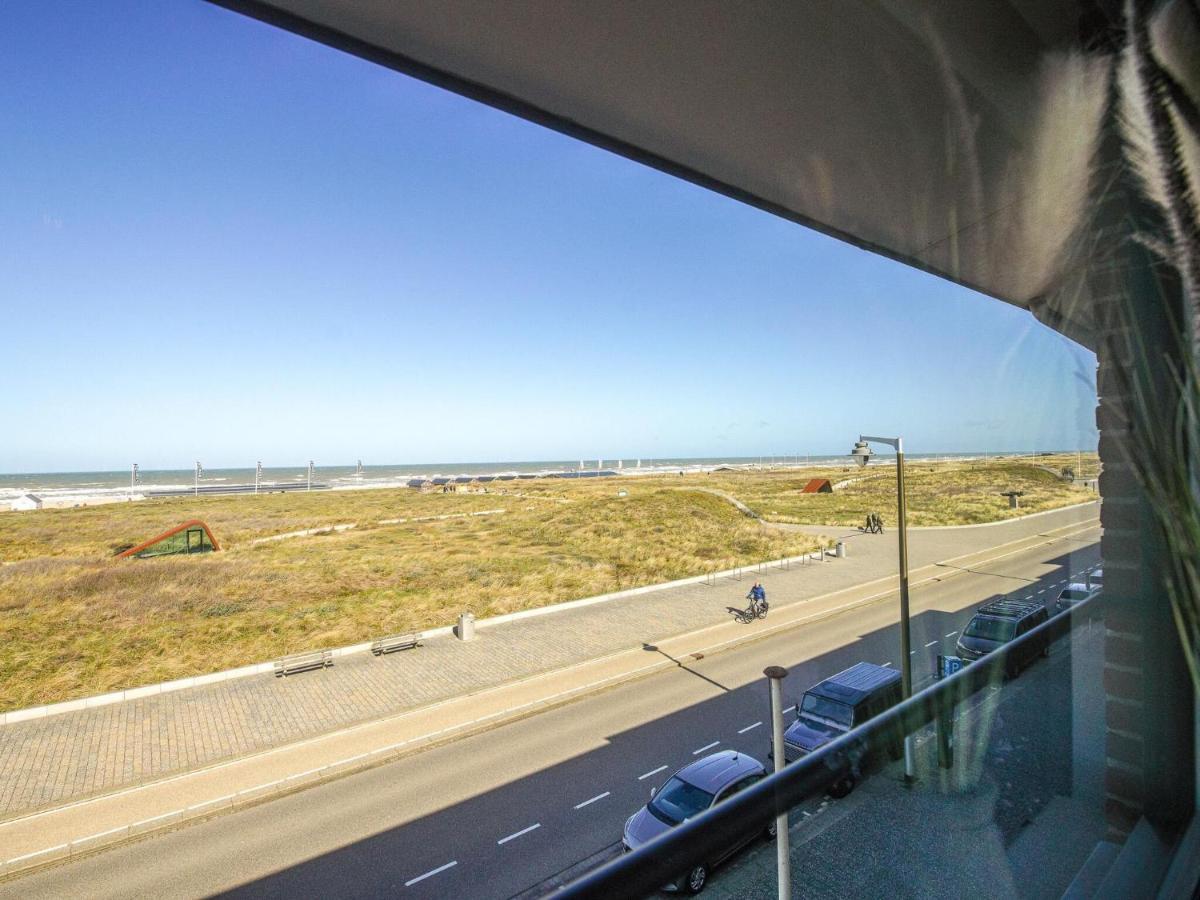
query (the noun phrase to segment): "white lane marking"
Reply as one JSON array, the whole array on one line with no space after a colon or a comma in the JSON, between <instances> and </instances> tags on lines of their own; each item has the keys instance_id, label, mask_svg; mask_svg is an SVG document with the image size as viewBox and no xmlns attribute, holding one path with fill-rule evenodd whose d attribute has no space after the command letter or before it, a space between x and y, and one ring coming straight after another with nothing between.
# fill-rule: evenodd
<instances>
[{"instance_id":1,"label":"white lane marking","mask_svg":"<svg viewBox=\"0 0 1200 900\"><path fill-rule=\"evenodd\" d=\"M892 666L892 662L890 660L882 664L883 667L888 667Z\"/></svg>"},{"instance_id":2,"label":"white lane marking","mask_svg":"<svg viewBox=\"0 0 1200 900\"><path fill-rule=\"evenodd\" d=\"M958 633L957 631L953 631L943 636L945 637L943 638L948 638L952 637Z\"/></svg>"},{"instance_id":3,"label":"white lane marking","mask_svg":"<svg viewBox=\"0 0 1200 900\"><path fill-rule=\"evenodd\" d=\"M722 742L718 741L715 741L694 751L693 751L692 755L697 755L717 746Z\"/></svg>"},{"instance_id":4,"label":"white lane marking","mask_svg":"<svg viewBox=\"0 0 1200 900\"><path fill-rule=\"evenodd\" d=\"M802 811L802 815L807 818L807 817L811 817L812 814L808 811Z\"/></svg>"},{"instance_id":5,"label":"white lane marking","mask_svg":"<svg viewBox=\"0 0 1200 900\"><path fill-rule=\"evenodd\" d=\"M933 646L937 644L939 642L935 640L930 642L925 645L925 649Z\"/></svg>"},{"instance_id":6,"label":"white lane marking","mask_svg":"<svg viewBox=\"0 0 1200 900\"><path fill-rule=\"evenodd\" d=\"M783 710L784 714L797 710L797 705L793 705Z\"/></svg>"},{"instance_id":7,"label":"white lane marking","mask_svg":"<svg viewBox=\"0 0 1200 900\"><path fill-rule=\"evenodd\" d=\"M1039 595L1043 594L1046 592L1045 589L1041 589L1043 590L1038 590L1036 593Z\"/></svg>"},{"instance_id":8,"label":"white lane marking","mask_svg":"<svg viewBox=\"0 0 1200 900\"><path fill-rule=\"evenodd\" d=\"M406 887L411 886L421 881L444 871L457 865L457 861L455 860L429 871L404 883Z\"/></svg>"},{"instance_id":9,"label":"white lane marking","mask_svg":"<svg viewBox=\"0 0 1200 900\"><path fill-rule=\"evenodd\" d=\"M574 809L580 809L609 796L611 792L606 792L593 797L579 804L575 805Z\"/></svg>"},{"instance_id":10,"label":"white lane marking","mask_svg":"<svg viewBox=\"0 0 1200 900\"><path fill-rule=\"evenodd\" d=\"M638 777L638 780L643 780L661 772L666 770L668 768L665 764Z\"/></svg>"},{"instance_id":11,"label":"white lane marking","mask_svg":"<svg viewBox=\"0 0 1200 900\"><path fill-rule=\"evenodd\" d=\"M498 840L496 844L502 845L512 840L535 830L541 827L541 823L535 823L535 824Z\"/></svg>"},{"instance_id":12,"label":"white lane marking","mask_svg":"<svg viewBox=\"0 0 1200 900\"><path fill-rule=\"evenodd\" d=\"M751 725L739 730L737 733L739 734L743 734L754 729L758 727L762 724L761 720Z\"/></svg>"},{"instance_id":13,"label":"white lane marking","mask_svg":"<svg viewBox=\"0 0 1200 900\"><path fill-rule=\"evenodd\" d=\"M912 650L911 652L910 650L910 655L914 655L917 651L916 650Z\"/></svg>"}]
</instances>

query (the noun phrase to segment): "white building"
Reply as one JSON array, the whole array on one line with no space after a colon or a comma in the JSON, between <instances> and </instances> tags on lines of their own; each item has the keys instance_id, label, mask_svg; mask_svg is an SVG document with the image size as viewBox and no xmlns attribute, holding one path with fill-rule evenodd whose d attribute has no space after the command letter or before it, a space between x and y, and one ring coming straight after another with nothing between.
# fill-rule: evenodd
<instances>
[{"instance_id":1,"label":"white building","mask_svg":"<svg viewBox=\"0 0 1200 900\"><path fill-rule=\"evenodd\" d=\"M10 506L12 511L20 511L38 509L43 508L43 500L39 497L33 494L26 494L10 502Z\"/></svg>"}]
</instances>

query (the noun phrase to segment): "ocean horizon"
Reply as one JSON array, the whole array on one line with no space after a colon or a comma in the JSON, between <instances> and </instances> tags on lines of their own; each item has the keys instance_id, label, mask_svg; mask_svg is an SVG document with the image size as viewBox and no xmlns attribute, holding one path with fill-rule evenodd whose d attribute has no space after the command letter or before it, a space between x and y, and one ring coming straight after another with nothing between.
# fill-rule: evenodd
<instances>
[{"instance_id":1,"label":"ocean horizon","mask_svg":"<svg viewBox=\"0 0 1200 900\"><path fill-rule=\"evenodd\" d=\"M625 474L663 472L679 469L697 471L723 466L751 466L760 465L798 467L850 464L849 454L820 455L689 457L462 462L412 463L369 465L314 465L313 480L327 489L342 489L397 486L416 478L449 477L510 474L540 475L601 469ZM194 488L194 469L139 470L137 485L131 484L131 470L28 473L0 473L0 504L29 493L49 498L77 495L97 495L181 490ZM205 468L199 484L210 489L254 484L255 467ZM263 467L261 485L292 485L307 482L308 466ZM912 461L936 459L969 459L996 456L1031 456L1030 451L992 451L905 454ZM893 455L881 452L880 460L890 460Z\"/></svg>"}]
</instances>

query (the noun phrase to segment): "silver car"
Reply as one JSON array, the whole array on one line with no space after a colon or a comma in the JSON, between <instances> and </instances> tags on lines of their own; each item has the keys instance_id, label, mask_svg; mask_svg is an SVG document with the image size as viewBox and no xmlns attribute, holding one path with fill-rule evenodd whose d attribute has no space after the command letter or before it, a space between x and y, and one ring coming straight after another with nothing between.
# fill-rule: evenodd
<instances>
[{"instance_id":1,"label":"silver car","mask_svg":"<svg viewBox=\"0 0 1200 900\"><path fill-rule=\"evenodd\" d=\"M1055 611L1062 612L1089 598L1099 591L1098 587L1080 583L1070 583L1060 592L1055 602Z\"/></svg>"},{"instance_id":2,"label":"silver car","mask_svg":"<svg viewBox=\"0 0 1200 900\"><path fill-rule=\"evenodd\" d=\"M626 852L636 849L664 832L754 784L767 775L764 766L754 758L736 751L729 750L713 754L682 768L669 778L661 788L652 790L650 802L627 820L624 827L623 845ZM772 840L776 829L773 823L765 829L749 829L716 857L692 868L663 889L669 891L684 890L695 895L705 887L710 870L760 835Z\"/></svg>"}]
</instances>

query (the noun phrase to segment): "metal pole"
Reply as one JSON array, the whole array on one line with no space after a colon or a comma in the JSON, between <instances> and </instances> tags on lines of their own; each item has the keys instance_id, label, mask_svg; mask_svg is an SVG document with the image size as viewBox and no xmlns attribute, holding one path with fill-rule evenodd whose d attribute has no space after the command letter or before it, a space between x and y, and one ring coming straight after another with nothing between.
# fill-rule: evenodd
<instances>
[{"instance_id":1,"label":"metal pole","mask_svg":"<svg viewBox=\"0 0 1200 900\"><path fill-rule=\"evenodd\" d=\"M901 439L897 438L896 444L897 454L897 466L899 546L901 637L902 685L903 696L907 700L912 694L910 638L910 614L906 514L906 496L904 478L904 456ZM905 734L904 746L905 778L908 783L914 779L913 739L912 734Z\"/></svg>"},{"instance_id":2,"label":"metal pole","mask_svg":"<svg viewBox=\"0 0 1200 900\"><path fill-rule=\"evenodd\" d=\"M768 678L770 694L773 741L773 751L774 769L776 773L781 772L786 764L784 745L784 730L781 683L788 673L787 669L777 666L771 666L764 669L764 675ZM783 811L776 819L777 887L779 900L790 900L790 858L787 811Z\"/></svg>"}]
</instances>

